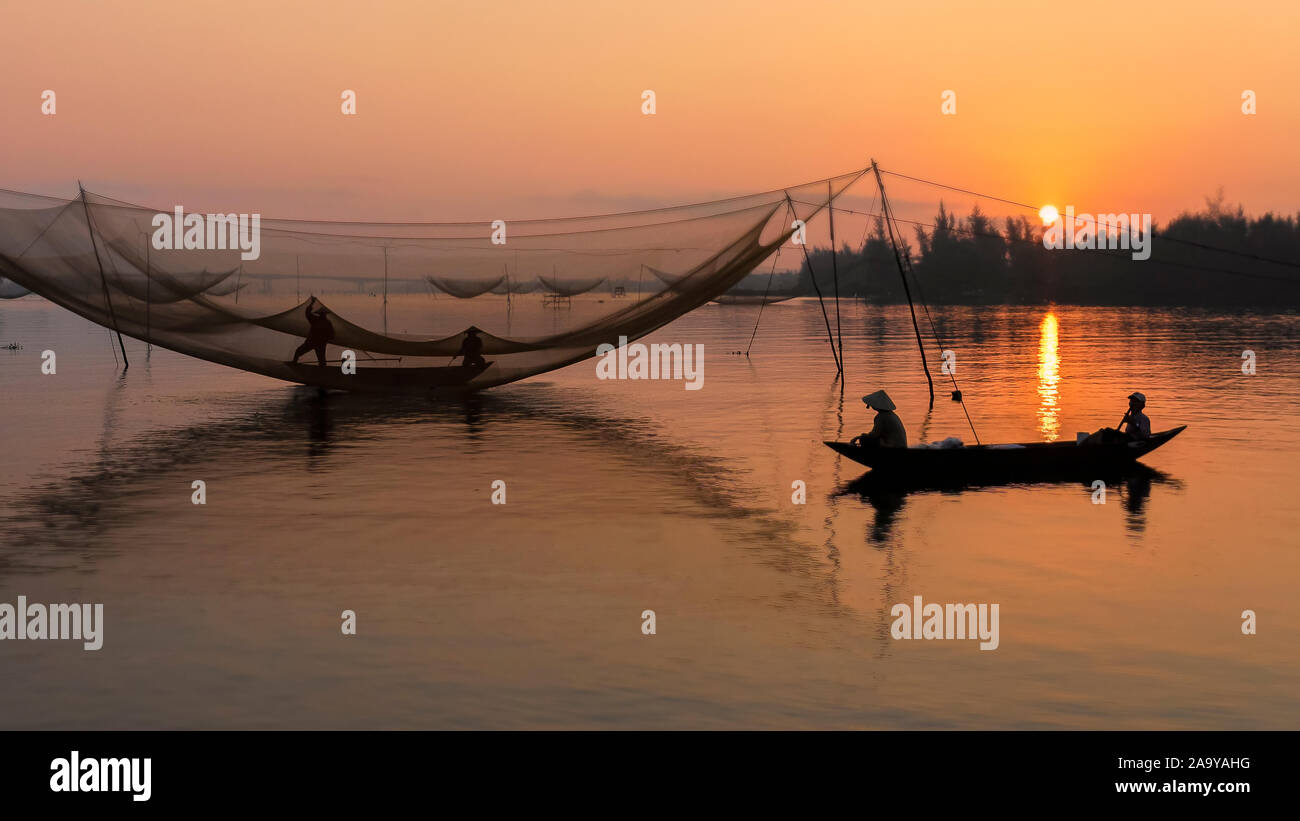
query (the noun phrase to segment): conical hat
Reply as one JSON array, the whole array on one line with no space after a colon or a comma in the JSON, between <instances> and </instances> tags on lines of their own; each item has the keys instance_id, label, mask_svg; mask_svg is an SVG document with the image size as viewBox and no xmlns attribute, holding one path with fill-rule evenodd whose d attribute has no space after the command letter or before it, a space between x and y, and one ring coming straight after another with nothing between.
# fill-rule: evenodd
<instances>
[{"instance_id":1,"label":"conical hat","mask_svg":"<svg viewBox=\"0 0 1300 821\"><path fill-rule=\"evenodd\" d=\"M879 390L862 398L863 402L868 406L876 410L880 410L893 411L897 409L895 405L884 390Z\"/></svg>"}]
</instances>

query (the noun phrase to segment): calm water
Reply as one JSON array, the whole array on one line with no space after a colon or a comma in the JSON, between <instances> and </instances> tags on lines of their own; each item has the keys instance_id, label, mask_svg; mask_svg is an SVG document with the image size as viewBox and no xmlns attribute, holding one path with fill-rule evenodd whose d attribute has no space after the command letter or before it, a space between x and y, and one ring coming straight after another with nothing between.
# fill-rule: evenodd
<instances>
[{"instance_id":1,"label":"calm water","mask_svg":"<svg viewBox=\"0 0 1300 821\"><path fill-rule=\"evenodd\" d=\"M940 309L935 314L984 442L1063 439L1119 421L1129 391L1144 390L1155 430L1187 423L1188 432L1146 460L1159 474L1112 488L1102 506L1083 483L866 497L845 488L864 472L820 444L870 428L860 395L888 388L913 439L972 438L960 408L945 395L927 415L925 385L905 309L844 306L847 389L840 395L816 301L766 307L750 359L727 354L747 347L758 308L705 306L648 340L705 344L705 389L686 392L680 382L597 382L591 362L483 394L469 403L329 396L129 343L132 368L122 377L105 331L38 299L0 303L0 343L21 342L22 351L1 351L0 601L104 602L105 647L86 653L77 642L0 642L0 728L797 727L964 728L1300 728L1299 468L1300 320L1294 315L1239 315L1076 308ZM889 607L916 594L931 602L999 602L1001 648L982 653L975 643L892 641ZM412 298L389 305L394 330L428 306ZM340 636L340 611L357 611L358 636ZM58 375L40 375L40 352L57 351ZM1242 610L1257 611L1259 635L1241 634ZM641 635L642 610L656 610L658 635ZM193 480L207 482L207 506L190 504ZM1242 350L1257 352L1258 374L1241 374ZM507 482L507 505L490 505L491 484ZM791 504L793 481L807 482L807 505Z\"/></svg>"}]
</instances>

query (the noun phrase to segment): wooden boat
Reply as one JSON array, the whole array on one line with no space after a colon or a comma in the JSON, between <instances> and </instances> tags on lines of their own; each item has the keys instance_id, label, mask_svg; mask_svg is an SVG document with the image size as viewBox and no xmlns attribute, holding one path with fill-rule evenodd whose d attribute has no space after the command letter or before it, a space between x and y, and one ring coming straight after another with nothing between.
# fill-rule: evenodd
<instances>
[{"instance_id":1,"label":"wooden boat","mask_svg":"<svg viewBox=\"0 0 1300 821\"><path fill-rule=\"evenodd\" d=\"M773 294L765 295L761 293L732 291L721 295L712 300L715 304L724 305L748 305L773 304L796 298L799 294L791 293Z\"/></svg>"},{"instance_id":2,"label":"wooden boat","mask_svg":"<svg viewBox=\"0 0 1300 821\"><path fill-rule=\"evenodd\" d=\"M337 365L320 366L303 363L287 363L295 380L310 385L345 390L376 391L392 391L459 386L465 384L492 365L490 361L478 366L455 365L444 367L388 367L358 366L355 374L344 374Z\"/></svg>"},{"instance_id":3,"label":"wooden boat","mask_svg":"<svg viewBox=\"0 0 1300 821\"><path fill-rule=\"evenodd\" d=\"M1106 443L1087 442L1078 444L1071 442L1031 443L1006 445L982 445L947 448L912 447L906 448L863 447L845 442L825 441L827 446L849 459L872 468L874 473L908 477L997 479L1012 480L1051 476L1079 476L1122 468L1158 448L1182 432L1187 426L1155 433L1147 440Z\"/></svg>"}]
</instances>

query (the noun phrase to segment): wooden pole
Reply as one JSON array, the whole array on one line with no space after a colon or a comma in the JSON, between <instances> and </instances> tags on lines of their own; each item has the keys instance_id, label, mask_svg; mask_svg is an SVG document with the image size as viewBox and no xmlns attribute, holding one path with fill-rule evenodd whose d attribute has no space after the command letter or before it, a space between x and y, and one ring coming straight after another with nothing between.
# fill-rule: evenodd
<instances>
[{"instance_id":1,"label":"wooden pole","mask_svg":"<svg viewBox=\"0 0 1300 821\"><path fill-rule=\"evenodd\" d=\"M881 196L882 208L887 226L891 244L909 307L913 326L929 388L929 398L931 408L934 403L934 395L933 380L928 368L925 351L913 302L902 259L894 234L892 212L887 201L883 184L878 166L873 159L872 169L876 177Z\"/></svg>"},{"instance_id":2,"label":"wooden pole","mask_svg":"<svg viewBox=\"0 0 1300 821\"><path fill-rule=\"evenodd\" d=\"M147 344L146 355L147 360L150 358L152 345L151 340L151 275L150 248L151 242L149 236L145 233L146 269L146 340Z\"/></svg>"},{"instance_id":3,"label":"wooden pole","mask_svg":"<svg viewBox=\"0 0 1300 821\"><path fill-rule=\"evenodd\" d=\"M115 313L111 300L101 259L99 255L89 212L85 189L79 181L78 183L85 215L94 253L100 272L104 298L109 311L111 320L122 352L124 364L123 371L129 368L129 363L120 331L117 324Z\"/></svg>"},{"instance_id":4,"label":"wooden pole","mask_svg":"<svg viewBox=\"0 0 1300 821\"><path fill-rule=\"evenodd\" d=\"M833 276L835 295L836 325L836 333L839 351L838 361L840 377L843 377L843 349L838 280L837 259L837 252L835 238L833 214L833 195L832 184L828 179L828 201L827 206L828 210ZM840 387L843 388L843 380Z\"/></svg>"},{"instance_id":5,"label":"wooden pole","mask_svg":"<svg viewBox=\"0 0 1300 821\"><path fill-rule=\"evenodd\" d=\"M822 312L834 361L836 365L837 375L842 375L843 371L836 348L834 336L830 326L829 319L824 303L823 297L815 276L805 242L799 243L802 250L805 263L808 268L811 282L817 295ZM792 202L787 192L786 199L791 214L795 214Z\"/></svg>"}]
</instances>

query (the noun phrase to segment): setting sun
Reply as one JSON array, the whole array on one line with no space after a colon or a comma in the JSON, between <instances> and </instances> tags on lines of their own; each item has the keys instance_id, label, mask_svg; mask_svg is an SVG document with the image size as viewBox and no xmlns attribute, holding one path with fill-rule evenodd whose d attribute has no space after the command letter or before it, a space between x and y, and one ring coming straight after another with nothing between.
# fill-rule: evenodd
<instances>
[{"instance_id":1,"label":"setting sun","mask_svg":"<svg viewBox=\"0 0 1300 821\"><path fill-rule=\"evenodd\" d=\"M1055 206L1049 204L1043 206L1040 210L1039 215L1044 225L1046 226L1054 224L1059 218L1059 213Z\"/></svg>"}]
</instances>

